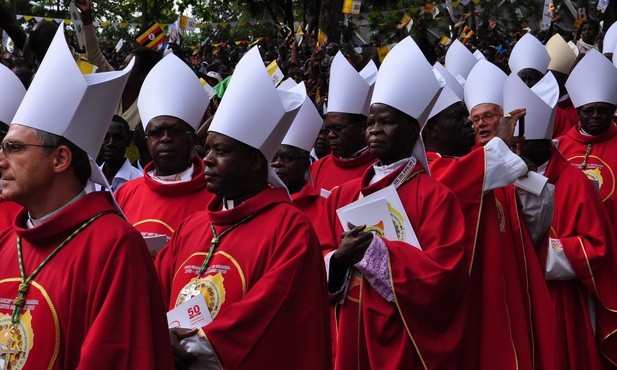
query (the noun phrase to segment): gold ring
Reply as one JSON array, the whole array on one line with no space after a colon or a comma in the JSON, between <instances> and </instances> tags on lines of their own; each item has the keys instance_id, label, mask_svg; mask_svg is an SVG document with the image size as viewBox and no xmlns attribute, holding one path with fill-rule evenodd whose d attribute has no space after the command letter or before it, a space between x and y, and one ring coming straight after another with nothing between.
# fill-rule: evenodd
<instances>
[{"instance_id":1,"label":"gold ring","mask_svg":"<svg viewBox=\"0 0 617 370\"><path fill-rule=\"evenodd\" d=\"M508 114L505 115L504 118L508 119L512 117L512 115L508 113Z\"/></svg>"}]
</instances>

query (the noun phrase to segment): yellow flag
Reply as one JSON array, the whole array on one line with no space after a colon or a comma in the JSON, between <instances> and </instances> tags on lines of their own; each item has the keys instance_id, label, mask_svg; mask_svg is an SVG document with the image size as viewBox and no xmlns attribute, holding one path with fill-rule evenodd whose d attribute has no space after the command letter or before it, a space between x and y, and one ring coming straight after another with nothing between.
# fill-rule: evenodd
<instances>
[{"instance_id":1,"label":"yellow flag","mask_svg":"<svg viewBox=\"0 0 617 370\"><path fill-rule=\"evenodd\" d=\"M323 45L327 43L327 36L320 28L318 31L317 46L319 46Z\"/></svg>"},{"instance_id":2,"label":"yellow flag","mask_svg":"<svg viewBox=\"0 0 617 370\"><path fill-rule=\"evenodd\" d=\"M353 1L351 0L344 0L342 11L342 13L347 14L352 14L353 5Z\"/></svg>"},{"instance_id":3,"label":"yellow flag","mask_svg":"<svg viewBox=\"0 0 617 370\"><path fill-rule=\"evenodd\" d=\"M347 14L360 14L361 4L361 0L344 0L342 11L342 13Z\"/></svg>"},{"instance_id":4,"label":"yellow flag","mask_svg":"<svg viewBox=\"0 0 617 370\"><path fill-rule=\"evenodd\" d=\"M390 46L388 45L384 45L377 48L377 49L379 60L380 62L384 62L383 61L390 50Z\"/></svg>"},{"instance_id":5,"label":"yellow flag","mask_svg":"<svg viewBox=\"0 0 617 370\"><path fill-rule=\"evenodd\" d=\"M188 22L188 16L182 15L181 15L179 19L179 28L182 30L186 30Z\"/></svg>"},{"instance_id":6,"label":"yellow flag","mask_svg":"<svg viewBox=\"0 0 617 370\"><path fill-rule=\"evenodd\" d=\"M401 24L405 25L406 28L408 32L411 32L411 29L413 25L413 19L406 13L405 12L401 21Z\"/></svg>"},{"instance_id":7,"label":"yellow flag","mask_svg":"<svg viewBox=\"0 0 617 370\"><path fill-rule=\"evenodd\" d=\"M273 82L275 86L279 86L277 85L284 79L284 75L277 63L276 60L272 62L266 67L268 73L272 79Z\"/></svg>"},{"instance_id":8,"label":"yellow flag","mask_svg":"<svg viewBox=\"0 0 617 370\"><path fill-rule=\"evenodd\" d=\"M82 74L86 75L87 74L91 74L96 72L97 68L97 66L82 60L77 60L77 64Z\"/></svg>"},{"instance_id":9,"label":"yellow flag","mask_svg":"<svg viewBox=\"0 0 617 370\"><path fill-rule=\"evenodd\" d=\"M304 33L301 25L299 25L297 30L296 33L298 35L303 35Z\"/></svg>"}]
</instances>

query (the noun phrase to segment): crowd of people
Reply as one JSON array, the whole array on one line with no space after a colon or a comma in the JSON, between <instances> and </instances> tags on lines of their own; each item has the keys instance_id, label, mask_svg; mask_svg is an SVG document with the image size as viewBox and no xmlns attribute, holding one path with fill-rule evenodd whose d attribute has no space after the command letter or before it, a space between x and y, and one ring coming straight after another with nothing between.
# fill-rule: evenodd
<instances>
[{"instance_id":1,"label":"crowd of people","mask_svg":"<svg viewBox=\"0 0 617 370\"><path fill-rule=\"evenodd\" d=\"M28 35L0 11L1 26L12 36L18 51L4 56L0 67L2 140L0 146L0 368L7 369L442 369L617 370L617 234L616 155L617 63L611 60L617 44L617 25L602 33L598 21L583 22L578 36L552 25L546 32L501 35L494 17L471 40L455 38L448 47L429 41L425 22L419 22L417 40L406 34L405 23L397 27L398 42L381 62L373 46L354 48L351 43L319 45L308 36L302 43L291 35L278 44L199 46L186 53L175 45L161 53L141 46L124 56L100 50L90 0L79 1L88 62L98 67L97 74L82 74L76 63L77 53L62 28L43 21ZM287 79L275 84L265 67L275 61ZM462 35L467 16L452 29Z\"/></svg>"}]
</instances>

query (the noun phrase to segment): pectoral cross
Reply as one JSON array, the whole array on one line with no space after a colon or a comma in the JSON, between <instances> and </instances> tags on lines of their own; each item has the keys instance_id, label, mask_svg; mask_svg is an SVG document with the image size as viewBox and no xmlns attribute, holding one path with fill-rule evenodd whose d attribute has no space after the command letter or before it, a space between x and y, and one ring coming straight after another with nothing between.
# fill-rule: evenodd
<instances>
[{"instance_id":1,"label":"pectoral cross","mask_svg":"<svg viewBox=\"0 0 617 370\"><path fill-rule=\"evenodd\" d=\"M19 355L22 351L18 343L12 336L8 338L6 345L0 345L0 358L3 362L2 370L9 370L10 363L11 363L10 359L11 355Z\"/></svg>"}]
</instances>

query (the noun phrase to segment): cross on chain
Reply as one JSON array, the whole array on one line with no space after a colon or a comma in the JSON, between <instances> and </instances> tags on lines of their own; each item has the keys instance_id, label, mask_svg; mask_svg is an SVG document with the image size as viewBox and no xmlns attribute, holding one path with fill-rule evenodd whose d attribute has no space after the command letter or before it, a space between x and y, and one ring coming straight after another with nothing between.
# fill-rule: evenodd
<instances>
[{"instance_id":1,"label":"cross on chain","mask_svg":"<svg viewBox=\"0 0 617 370\"><path fill-rule=\"evenodd\" d=\"M22 351L18 344L15 346L16 341L12 338L9 338L6 346L0 344L0 358L4 356L4 362L2 370L9 370L10 362L10 356L20 354Z\"/></svg>"}]
</instances>

